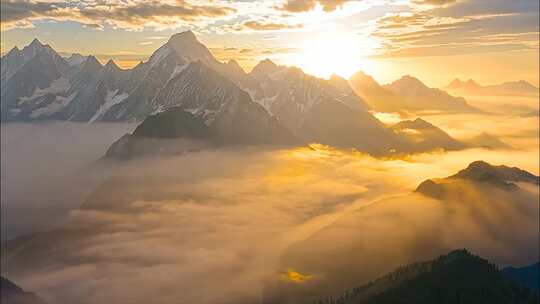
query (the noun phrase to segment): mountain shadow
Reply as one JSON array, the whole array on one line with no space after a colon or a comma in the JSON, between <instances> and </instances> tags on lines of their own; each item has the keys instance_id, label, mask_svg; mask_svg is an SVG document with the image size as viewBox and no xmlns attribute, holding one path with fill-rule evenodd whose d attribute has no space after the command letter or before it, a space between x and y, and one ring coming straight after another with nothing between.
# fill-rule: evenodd
<instances>
[{"instance_id":1,"label":"mountain shadow","mask_svg":"<svg viewBox=\"0 0 540 304\"><path fill-rule=\"evenodd\" d=\"M211 120L207 125L203 119L179 107L176 107L147 117L135 130L132 134L126 134L111 145L104 157L108 159L129 159L146 155L154 155L158 154L167 155L179 154L201 149L241 144L246 145L288 145L301 143L296 138L264 112L259 112L264 118L257 118L257 111L249 113L249 107L242 109L238 107L228 113L231 117L220 121L216 119ZM261 107L254 103L250 103L254 108Z\"/></svg>"}]
</instances>

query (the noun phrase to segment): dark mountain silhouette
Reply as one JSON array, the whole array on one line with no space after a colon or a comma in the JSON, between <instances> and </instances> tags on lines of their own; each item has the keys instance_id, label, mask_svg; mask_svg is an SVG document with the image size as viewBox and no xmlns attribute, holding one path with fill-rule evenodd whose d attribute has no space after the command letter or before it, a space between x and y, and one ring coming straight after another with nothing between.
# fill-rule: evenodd
<instances>
[{"instance_id":1,"label":"dark mountain silhouette","mask_svg":"<svg viewBox=\"0 0 540 304\"><path fill-rule=\"evenodd\" d=\"M206 138L210 137L210 130L201 119L199 119L192 114L183 110L180 108L172 108L170 110L149 116L137 127L133 133L134 137L170 138L177 138L181 137L194 138Z\"/></svg>"},{"instance_id":2,"label":"dark mountain silhouette","mask_svg":"<svg viewBox=\"0 0 540 304\"><path fill-rule=\"evenodd\" d=\"M533 290L538 294L540 290L539 291L540 280L539 282L540 268L538 261L537 263L527 266L517 268L513 267L507 267L501 270L507 277L513 280L519 284Z\"/></svg>"},{"instance_id":3,"label":"dark mountain silhouette","mask_svg":"<svg viewBox=\"0 0 540 304\"><path fill-rule=\"evenodd\" d=\"M367 284L347 291L340 297L320 301L320 303L345 304L384 304L388 303L419 304L445 303L452 304L498 303L503 304L533 304L538 302L538 297L532 290L520 286L509 279L494 265L486 260L472 254L465 250L457 250L431 261L416 263L401 267L389 274Z\"/></svg>"},{"instance_id":4,"label":"dark mountain silhouette","mask_svg":"<svg viewBox=\"0 0 540 304\"><path fill-rule=\"evenodd\" d=\"M34 294L29 292L24 291L24 290L11 281L3 277L0 277L0 302L3 304L42 304L46 303Z\"/></svg>"},{"instance_id":5,"label":"dark mountain silhouette","mask_svg":"<svg viewBox=\"0 0 540 304\"><path fill-rule=\"evenodd\" d=\"M130 159L139 156L157 154L169 155L188 152L214 146L212 147L242 144L247 145L288 145L301 143L293 135L271 118L266 116L266 112L255 110L249 113L249 106L261 107L254 102L244 107L238 107L213 118L209 121L205 121L203 117L190 113L179 107L169 109L163 112L148 116L135 130L132 134L126 134L113 144L106 153L105 158L112 159ZM257 118L257 113L264 116ZM176 141L182 139L186 141Z\"/></svg>"},{"instance_id":6,"label":"dark mountain silhouette","mask_svg":"<svg viewBox=\"0 0 540 304\"><path fill-rule=\"evenodd\" d=\"M528 172L515 167L499 166L495 166L483 161L477 161L470 164L467 168L460 171L456 174L443 179L426 180L417 187L416 191L435 198L439 199L451 194L453 185L461 180L493 186L506 191L518 190L520 188L514 183L519 182L524 182L536 185L540 185L540 177L534 175Z\"/></svg>"},{"instance_id":7,"label":"dark mountain silhouette","mask_svg":"<svg viewBox=\"0 0 540 304\"><path fill-rule=\"evenodd\" d=\"M516 167L510 167L502 165L500 166L495 166L483 161L472 162L467 168L450 177L453 178L460 178L469 179L475 181L489 182L494 180L498 181L513 182L526 182L539 185L540 181L539 177L532 174L524 170L522 170Z\"/></svg>"}]
</instances>

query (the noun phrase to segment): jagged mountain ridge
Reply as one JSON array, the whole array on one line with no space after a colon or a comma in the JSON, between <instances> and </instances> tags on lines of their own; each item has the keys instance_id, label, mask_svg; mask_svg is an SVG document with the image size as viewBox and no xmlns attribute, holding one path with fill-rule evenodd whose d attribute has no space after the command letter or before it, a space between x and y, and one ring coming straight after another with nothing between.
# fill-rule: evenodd
<instances>
[{"instance_id":1,"label":"jagged mountain ridge","mask_svg":"<svg viewBox=\"0 0 540 304\"><path fill-rule=\"evenodd\" d=\"M63 102L58 100L57 94L64 90L70 69L68 63L49 46L41 44L38 40L34 40L31 44L20 51L14 49L2 58L1 114L2 120L4 120L21 115L32 117L35 112L38 108L42 111L46 111L56 102Z\"/></svg>"},{"instance_id":2,"label":"jagged mountain ridge","mask_svg":"<svg viewBox=\"0 0 540 304\"><path fill-rule=\"evenodd\" d=\"M380 85L370 76L361 71L357 71L349 80L351 86L357 94L366 100L373 109L378 112L402 112L406 113L410 112L415 113L426 111L467 112L478 112L479 109L470 106L463 97L455 97L442 90L428 87L417 78L407 75L387 85Z\"/></svg>"},{"instance_id":3,"label":"jagged mountain ridge","mask_svg":"<svg viewBox=\"0 0 540 304\"><path fill-rule=\"evenodd\" d=\"M61 76L68 79L68 83L53 92L49 92L54 79L48 79L23 91L13 90L11 85L5 87L7 101L3 101L4 115L2 120L9 121L50 120L48 119L82 121L124 121L128 120L142 121L148 114L165 109L162 105L157 105L153 101L161 90L190 63L199 61L216 72L225 76L250 93L256 102L260 99L249 89L258 82L255 71L248 76L234 61L224 64L218 62L204 45L200 43L192 32L186 31L172 36L169 41L155 51L148 60L131 69L123 70L115 66L114 62L110 62L104 66L98 67L96 57L75 54L66 59L60 57L50 46L46 46L35 40L21 51L15 48L2 58L2 75L3 83L20 71L20 59L32 56L45 50L59 58L64 70ZM340 91L323 80L309 76L316 86L323 86L309 96L310 100L298 93L295 98L301 104L313 103L313 99L323 96L326 91ZM31 112L39 105L45 105L42 99L36 99L34 91L47 91L49 100L73 97L63 104L57 104L52 111ZM352 93L353 102L361 103L358 97ZM18 77L19 81L29 77L24 74ZM94 69L85 69L84 65L92 65ZM284 96L281 104L289 102ZM295 84L288 84L282 91ZM332 92L334 98L337 92Z\"/></svg>"},{"instance_id":4,"label":"jagged mountain ridge","mask_svg":"<svg viewBox=\"0 0 540 304\"><path fill-rule=\"evenodd\" d=\"M219 146L241 144L273 144L284 145L301 143L291 132L280 124L258 104L251 101L249 95L237 87L232 83L200 62L190 63L185 69L186 73L182 72L163 89L155 101L158 105L165 106L166 110L148 116L136 129L132 134L125 135L113 144L106 153L106 158L113 159L128 159L144 155L160 153L165 154L175 154L207 146ZM164 141L161 139L192 139L200 143L191 142L183 147L178 147L177 143ZM168 101L174 101L174 105L168 106ZM184 79L186 75L190 75L189 79ZM154 147L149 150L148 146Z\"/></svg>"},{"instance_id":5,"label":"jagged mountain ridge","mask_svg":"<svg viewBox=\"0 0 540 304\"><path fill-rule=\"evenodd\" d=\"M377 154L384 154L391 150L408 150L412 147L407 140L399 137L371 115L368 111L370 107L353 90L346 79L334 75L328 80L321 79L304 73L300 68L279 66L269 60L262 60L248 75L242 75L236 80L240 87L249 93L254 101L262 105L268 112L274 116L296 136L307 141L320 142L340 147L355 147L361 150ZM374 142L372 138L378 138L378 142Z\"/></svg>"},{"instance_id":6,"label":"jagged mountain ridge","mask_svg":"<svg viewBox=\"0 0 540 304\"><path fill-rule=\"evenodd\" d=\"M104 121L121 121L136 120L141 121L149 114L156 110L151 107L151 101L165 84L178 73L190 62L201 60L208 64L218 64L206 48L196 38L192 32L184 32L173 36L145 62L138 65L132 69L126 70L121 69L111 60L105 65L101 65L94 56L89 56L83 59L79 56L69 58L69 63L58 55L51 48L36 41L32 43L37 53L47 50L61 58L62 64L67 67L62 75L56 75L67 79L67 83L60 89L53 92L49 92L54 79L48 79L21 92L12 89L13 85L7 85L8 80L20 74L17 78L19 82L31 77L18 69L6 82L2 103L3 107L3 120L27 121L39 120ZM68 101L55 107L53 111L47 111L33 112L38 105L48 106L40 99L36 99L35 91L46 91L49 99L70 97ZM2 58L3 62L13 61L7 55ZM11 53L18 53L14 49ZM73 64L74 59L78 64Z\"/></svg>"},{"instance_id":7,"label":"jagged mountain ridge","mask_svg":"<svg viewBox=\"0 0 540 304\"><path fill-rule=\"evenodd\" d=\"M174 35L147 60L130 69L121 69L111 60L103 65L93 56L74 55L66 60L58 55L51 47L43 45L36 40L31 48L36 55L17 70L6 81L6 89L2 91L2 121L29 121L52 120L88 122L105 121L142 121L148 116L171 108L180 107L204 120L207 125L214 124L215 117L220 117L220 124L233 122L224 113L240 104L247 112L242 116L245 121L238 124L246 126L252 117L256 117L269 127L274 119L297 138L305 142L316 142L341 147L350 147L374 154L386 154L398 152L416 152L418 147L409 139L389 129L368 112L370 106L354 92L348 81L335 75L327 80L308 75L298 68L279 66L268 60L261 61L250 73L246 73L233 61L222 63L216 60L205 46L199 42L193 32L185 32ZM3 62L18 54L22 59L24 51L14 50L2 58ZM229 125L222 129L233 130Z\"/></svg>"}]
</instances>

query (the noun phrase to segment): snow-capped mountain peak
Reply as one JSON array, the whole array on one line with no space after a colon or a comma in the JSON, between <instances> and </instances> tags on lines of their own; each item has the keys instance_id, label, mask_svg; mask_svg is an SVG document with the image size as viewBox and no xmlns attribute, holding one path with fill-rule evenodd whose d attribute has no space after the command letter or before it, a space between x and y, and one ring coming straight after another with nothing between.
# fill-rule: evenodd
<instances>
[{"instance_id":1,"label":"snow-capped mountain peak","mask_svg":"<svg viewBox=\"0 0 540 304\"><path fill-rule=\"evenodd\" d=\"M185 31L171 36L167 43L162 46L153 53L149 60L150 66L155 66L171 55L176 55L183 63L190 62L200 61L209 66L215 66L220 64L213 56L206 46L199 41L193 32L189 31Z\"/></svg>"},{"instance_id":2,"label":"snow-capped mountain peak","mask_svg":"<svg viewBox=\"0 0 540 304\"><path fill-rule=\"evenodd\" d=\"M176 53L188 61L197 61L199 60L207 64L212 64L217 63L215 59L208 49L199 41L193 32L189 31L184 31L186 32L179 33L172 36L167 43Z\"/></svg>"}]
</instances>

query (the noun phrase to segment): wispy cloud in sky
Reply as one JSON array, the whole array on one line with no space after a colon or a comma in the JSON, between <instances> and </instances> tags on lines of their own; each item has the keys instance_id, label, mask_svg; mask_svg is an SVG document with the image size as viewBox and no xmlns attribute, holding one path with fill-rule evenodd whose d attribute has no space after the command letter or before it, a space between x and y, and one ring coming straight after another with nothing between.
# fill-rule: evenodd
<instances>
[{"instance_id":1,"label":"wispy cloud in sky","mask_svg":"<svg viewBox=\"0 0 540 304\"><path fill-rule=\"evenodd\" d=\"M453 4L446 7L433 7L426 9L419 7L408 12L384 15L375 21L375 29L371 34L379 39L384 46L384 52L379 56L392 57L434 56L530 49L538 47L538 3L534 1L517 1L501 3L495 10L493 2L479 1L413 1L417 3L422 2L426 3Z\"/></svg>"}]
</instances>

